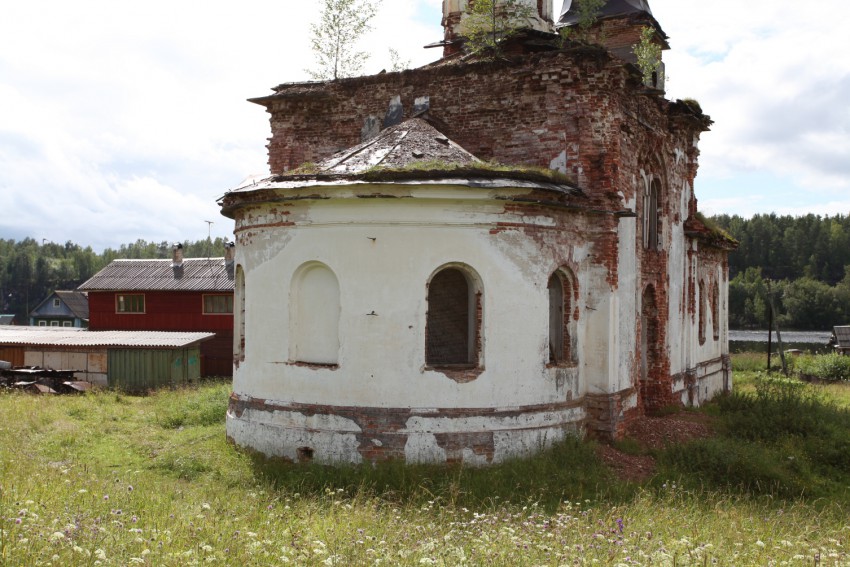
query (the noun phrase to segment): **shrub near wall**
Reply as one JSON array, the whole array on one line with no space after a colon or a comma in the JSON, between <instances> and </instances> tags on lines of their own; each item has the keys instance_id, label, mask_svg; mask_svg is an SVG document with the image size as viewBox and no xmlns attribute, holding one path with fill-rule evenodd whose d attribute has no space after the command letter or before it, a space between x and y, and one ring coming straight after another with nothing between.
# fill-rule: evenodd
<instances>
[{"instance_id":1,"label":"shrub near wall","mask_svg":"<svg viewBox=\"0 0 850 567\"><path fill-rule=\"evenodd\" d=\"M836 353L814 356L803 356L795 361L795 368L801 378L805 380L844 381L850 381L850 357L840 355Z\"/></svg>"}]
</instances>

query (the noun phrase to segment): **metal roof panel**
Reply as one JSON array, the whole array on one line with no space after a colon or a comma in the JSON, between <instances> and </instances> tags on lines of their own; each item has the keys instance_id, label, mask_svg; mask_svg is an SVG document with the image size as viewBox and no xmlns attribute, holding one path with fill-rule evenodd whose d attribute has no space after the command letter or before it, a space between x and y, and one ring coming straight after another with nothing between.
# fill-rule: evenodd
<instances>
[{"instance_id":1,"label":"metal roof panel","mask_svg":"<svg viewBox=\"0 0 850 567\"><path fill-rule=\"evenodd\" d=\"M139 348L180 348L213 338L215 333L193 332L129 331L90 331L86 329L51 327L0 327L0 345L30 345L64 347L116 347Z\"/></svg>"},{"instance_id":2,"label":"metal roof panel","mask_svg":"<svg viewBox=\"0 0 850 567\"><path fill-rule=\"evenodd\" d=\"M228 266L223 258L183 259L181 266L174 266L171 260L115 260L79 287L80 291L156 291L160 290L181 291L216 291L225 292L234 290L234 273L232 264Z\"/></svg>"}]
</instances>

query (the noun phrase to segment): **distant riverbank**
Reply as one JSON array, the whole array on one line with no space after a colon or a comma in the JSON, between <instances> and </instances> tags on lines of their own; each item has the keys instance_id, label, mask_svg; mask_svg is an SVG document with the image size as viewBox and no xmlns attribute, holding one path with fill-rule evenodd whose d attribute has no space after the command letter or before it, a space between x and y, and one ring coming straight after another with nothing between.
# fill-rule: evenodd
<instances>
[{"instance_id":1,"label":"distant riverbank","mask_svg":"<svg viewBox=\"0 0 850 567\"><path fill-rule=\"evenodd\" d=\"M784 350L797 349L809 352L825 352L832 333L831 329L824 331L781 331ZM766 352L768 344L768 330L729 330L730 351L734 353L743 352ZM776 333L773 333L773 350L778 349Z\"/></svg>"}]
</instances>

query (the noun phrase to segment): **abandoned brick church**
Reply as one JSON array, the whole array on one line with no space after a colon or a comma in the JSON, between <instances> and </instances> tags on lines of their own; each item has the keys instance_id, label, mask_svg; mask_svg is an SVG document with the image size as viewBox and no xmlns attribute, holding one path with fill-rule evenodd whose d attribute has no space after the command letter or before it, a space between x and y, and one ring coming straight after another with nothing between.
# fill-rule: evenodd
<instances>
[{"instance_id":1,"label":"abandoned brick church","mask_svg":"<svg viewBox=\"0 0 850 567\"><path fill-rule=\"evenodd\" d=\"M444 0L442 59L418 69L319 83L282 84L267 96L251 100L270 113L269 178L231 190L220 201L223 214L234 219L237 245L234 380L227 420L227 435L238 444L293 461L364 462L389 459L483 465L532 454L572 434L617 439L632 418L669 405L697 405L732 387L727 336L728 253L735 244L700 220L694 188L701 136L712 123L695 102L666 100L660 73L645 81L632 50L645 26L664 50L668 40L645 0L609 0L582 40L562 40L556 29L577 24L571 1L554 17L550 1L524 0L536 14L522 19L518 31L502 41L500 57L470 55L463 47L467 0Z\"/></svg>"}]
</instances>

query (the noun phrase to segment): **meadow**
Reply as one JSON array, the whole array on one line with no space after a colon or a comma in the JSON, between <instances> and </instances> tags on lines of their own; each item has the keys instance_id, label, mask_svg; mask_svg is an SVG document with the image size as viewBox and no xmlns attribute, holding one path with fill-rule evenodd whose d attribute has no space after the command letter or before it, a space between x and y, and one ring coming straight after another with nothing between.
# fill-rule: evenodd
<instances>
[{"instance_id":1,"label":"meadow","mask_svg":"<svg viewBox=\"0 0 850 567\"><path fill-rule=\"evenodd\" d=\"M386 465L334 468L273 462L235 448L225 440L224 422L230 384L215 382L137 397L106 390L77 397L39 397L16 392L0 392L0 566L43 565L493 565L850 565L850 520L845 512L850 501L850 387L838 384L826 387L771 378L754 371L738 370L737 392L703 409L715 425L717 436L656 450L625 443L622 450L653 455L658 465L654 477L640 483L622 481L603 465L592 442L571 440L536 458L482 469Z\"/></svg>"}]
</instances>

